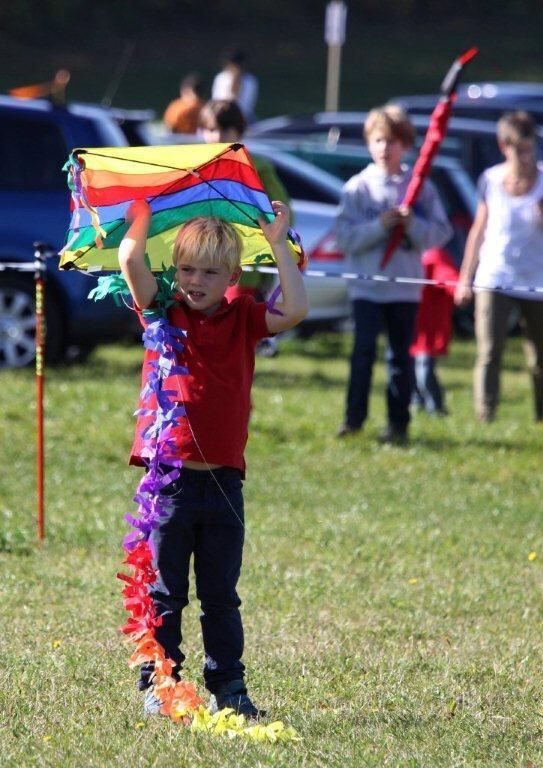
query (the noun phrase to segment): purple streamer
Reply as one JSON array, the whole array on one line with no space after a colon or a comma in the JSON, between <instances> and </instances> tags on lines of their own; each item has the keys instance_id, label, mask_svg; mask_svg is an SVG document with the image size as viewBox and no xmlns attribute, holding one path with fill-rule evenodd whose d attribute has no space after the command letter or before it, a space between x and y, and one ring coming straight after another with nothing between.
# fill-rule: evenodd
<instances>
[{"instance_id":1,"label":"purple streamer","mask_svg":"<svg viewBox=\"0 0 543 768\"><path fill-rule=\"evenodd\" d=\"M280 283L273 291L269 298L267 302L267 309L271 314L283 316L283 313L279 310L275 308L275 304L282 291Z\"/></svg>"},{"instance_id":2,"label":"purple streamer","mask_svg":"<svg viewBox=\"0 0 543 768\"><path fill-rule=\"evenodd\" d=\"M186 336L185 332L168 324L165 317L161 316L148 324L142 335L144 347L158 353L158 360L148 361L146 382L141 392L141 401L146 404L154 395L157 407L143 407L136 410L135 415L152 417L152 422L141 431L144 444L141 454L147 465L147 472L139 483L134 499L138 507L136 515L127 513L124 519L135 529L124 538L123 545L126 551L131 551L140 540L148 540L152 532L160 525L161 519L169 514L173 502L161 492L179 477L182 461L176 454L176 444L172 437L173 430L180 425L180 419L185 416L185 407L178 402L179 396L177 390L163 388L165 380L171 375L187 375L187 368L178 364L176 353L184 350L182 341Z\"/></svg>"}]
</instances>

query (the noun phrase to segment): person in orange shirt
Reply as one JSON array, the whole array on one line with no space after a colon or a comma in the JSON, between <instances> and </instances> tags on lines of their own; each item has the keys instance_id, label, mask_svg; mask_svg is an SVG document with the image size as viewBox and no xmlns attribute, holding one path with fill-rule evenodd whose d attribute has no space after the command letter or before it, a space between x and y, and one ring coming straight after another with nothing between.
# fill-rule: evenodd
<instances>
[{"instance_id":1,"label":"person in orange shirt","mask_svg":"<svg viewBox=\"0 0 543 768\"><path fill-rule=\"evenodd\" d=\"M198 126L200 112L204 104L202 97L203 91L203 82L201 76L195 73L191 73L184 78L180 84L180 96L169 104L164 113L163 117L163 121L169 130L175 133L196 133Z\"/></svg>"}]
</instances>

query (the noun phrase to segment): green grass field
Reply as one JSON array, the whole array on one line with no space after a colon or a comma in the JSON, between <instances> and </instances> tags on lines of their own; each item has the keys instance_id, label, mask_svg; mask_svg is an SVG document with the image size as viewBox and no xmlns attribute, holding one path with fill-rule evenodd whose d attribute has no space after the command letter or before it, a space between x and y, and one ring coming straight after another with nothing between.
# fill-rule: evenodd
<instances>
[{"instance_id":1,"label":"green grass field","mask_svg":"<svg viewBox=\"0 0 543 768\"><path fill-rule=\"evenodd\" d=\"M340 443L333 436L342 416L349 337L322 337L285 343L278 359L258 359L246 487L247 545L240 591L243 600L249 689L259 705L297 729L303 738L298 744L262 745L192 734L162 718L143 721L141 699L117 628L125 621L117 573L122 558L121 541L139 472L125 466L138 387L140 348L119 345L98 350L86 364L47 372L47 540L42 548L35 545L33 372L3 372L0 418L0 577L2 644L0 683L0 766L108 767L115 766L284 768L366 766L453 767L541 766L543 761L541 598L543 550L541 522L541 427L532 423L530 393L518 339L509 342L499 418L493 425L477 426L471 415L472 342L456 342L442 369L452 416L439 421L417 414L409 448L380 447L375 438L384 421L383 368L378 366L370 419L363 435ZM187 676L200 684L202 656L197 605L193 600L185 614Z\"/></svg>"}]
</instances>

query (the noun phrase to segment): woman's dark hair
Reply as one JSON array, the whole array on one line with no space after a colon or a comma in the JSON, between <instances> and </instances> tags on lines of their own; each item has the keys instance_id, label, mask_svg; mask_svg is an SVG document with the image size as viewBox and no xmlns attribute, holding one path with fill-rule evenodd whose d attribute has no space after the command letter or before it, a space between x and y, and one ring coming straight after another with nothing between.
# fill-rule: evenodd
<instances>
[{"instance_id":1,"label":"woman's dark hair","mask_svg":"<svg viewBox=\"0 0 543 768\"><path fill-rule=\"evenodd\" d=\"M200 113L199 120L199 128L209 128L210 123L216 123L219 129L226 130L233 128L242 136L246 128L246 122L241 110L236 102L227 100L210 100L205 104Z\"/></svg>"}]
</instances>

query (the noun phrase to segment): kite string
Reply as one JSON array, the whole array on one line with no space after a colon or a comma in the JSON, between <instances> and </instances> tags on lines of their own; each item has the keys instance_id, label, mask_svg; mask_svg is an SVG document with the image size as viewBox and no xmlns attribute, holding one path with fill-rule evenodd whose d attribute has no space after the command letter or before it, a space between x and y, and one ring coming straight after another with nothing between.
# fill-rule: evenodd
<instances>
[{"instance_id":1,"label":"kite string","mask_svg":"<svg viewBox=\"0 0 543 768\"><path fill-rule=\"evenodd\" d=\"M206 465L207 470L219 489L225 500L244 530L246 531L246 527L243 520L240 517L235 509L217 477L208 462L199 443L188 415L187 404L183 394L183 392L179 375L176 375L178 393L181 395L181 402L185 409L184 419L185 418L195 444L204 464ZM252 541L249 541L250 546L253 547Z\"/></svg>"}]
</instances>

